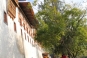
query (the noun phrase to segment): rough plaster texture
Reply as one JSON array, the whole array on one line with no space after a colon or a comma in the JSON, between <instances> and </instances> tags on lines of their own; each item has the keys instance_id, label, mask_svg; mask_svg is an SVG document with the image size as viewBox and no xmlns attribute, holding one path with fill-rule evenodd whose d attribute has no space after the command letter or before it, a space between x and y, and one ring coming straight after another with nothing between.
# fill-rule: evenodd
<instances>
[{"instance_id":1,"label":"rough plaster texture","mask_svg":"<svg viewBox=\"0 0 87 58\"><path fill-rule=\"evenodd\" d=\"M0 58L24 58L24 56L25 55L21 54L19 47L17 46L20 46L16 44L18 44L17 41L17 37L16 32L13 31L9 29L7 23L6 25L3 20L4 18L3 17L4 13L3 15L4 12L3 5L1 1L1 0L0 1Z\"/></svg>"},{"instance_id":2,"label":"rough plaster texture","mask_svg":"<svg viewBox=\"0 0 87 58\"><path fill-rule=\"evenodd\" d=\"M24 34L23 35L21 38L20 26L18 20L18 8L16 8L17 12L16 10L16 17L13 21L11 17L10 19L10 16L7 16L8 20L8 24L5 24L4 22L4 18L3 14L4 16L4 11L7 12L6 9L6 5L5 1L8 1L6 0L0 0L0 58L42 58L42 53L38 48L38 46L33 46L32 43L28 42L28 40L25 40L25 33L27 34L27 33L24 29L22 33ZM17 32L14 31L14 22L16 22L17 26L16 25L17 29ZM33 41L31 37L28 38L31 38L32 42ZM27 37L29 35L26 36Z\"/></svg>"}]
</instances>

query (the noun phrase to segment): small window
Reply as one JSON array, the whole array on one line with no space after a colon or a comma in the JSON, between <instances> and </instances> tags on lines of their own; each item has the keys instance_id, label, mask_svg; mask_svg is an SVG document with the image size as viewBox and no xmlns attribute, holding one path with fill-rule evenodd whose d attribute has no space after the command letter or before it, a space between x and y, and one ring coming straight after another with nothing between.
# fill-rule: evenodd
<instances>
[{"instance_id":1,"label":"small window","mask_svg":"<svg viewBox=\"0 0 87 58\"><path fill-rule=\"evenodd\" d=\"M25 24L23 23L24 31L25 29Z\"/></svg>"},{"instance_id":2,"label":"small window","mask_svg":"<svg viewBox=\"0 0 87 58\"><path fill-rule=\"evenodd\" d=\"M22 35L22 28L21 30L21 37Z\"/></svg>"},{"instance_id":3,"label":"small window","mask_svg":"<svg viewBox=\"0 0 87 58\"><path fill-rule=\"evenodd\" d=\"M22 26L22 21L23 20L19 19L20 26Z\"/></svg>"},{"instance_id":4,"label":"small window","mask_svg":"<svg viewBox=\"0 0 87 58\"><path fill-rule=\"evenodd\" d=\"M29 36L30 34L30 29L28 32Z\"/></svg>"},{"instance_id":5,"label":"small window","mask_svg":"<svg viewBox=\"0 0 87 58\"><path fill-rule=\"evenodd\" d=\"M14 31L16 32L17 31L16 28L16 23L14 21Z\"/></svg>"},{"instance_id":6,"label":"small window","mask_svg":"<svg viewBox=\"0 0 87 58\"><path fill-rule=\"evenodd\" d=\"M32 36L32 31L30 29L30 36Z\"/></svg>"},{"instance_id":7,"label":"small window","mask_svg":"<svg viewBox=\"0 0 87 58\"><path fill-rule=\"evenodd\" d=\"M34 32L33 37L35 37L35 33Z\"/></svg>"},{"instance_id":8,"label":"small window","mask_svg":"<svg viewBox=\"0 0 87 58\"><path fill-rule=\"evenodd\" d=\"M7 15L5 11L4 14L4 21L7 25Z\"/></svg>"},{"instance_id":9,"label":"small window","mask_svg":"<svg viewBox=\"0 0 87 58\"><path fill-rule=\"evenodd\" d=\"M29 41L29 35L28 37L28 43Z\"/></svg>"},{"instance_id":10,"label":"small window","mask_svg":"<svg viewBox=\"0 0 87 58\"><path fill-rule=\"evenodd\" d=\"M26 28L27 30L27 34L28 32L28 28Z\"/></svg>"},{"instance_id":11,"label":"small window","mask_svg":"<svg viewBox=\"0 0 87 58\"><path fill-rule=\"evenodd\" d=\"M33 42L32 40L32 44L33 46Z\"/></svg>"},{"instance_id":12,"label":"small window","mask_svg":"<svg viewBox=\"0 0 87 58\"><path fill-rule=\"evenodd\" d=\"M26 39L26 33L25 35L25 41Z\"/></svg>"},{"instance_id":13,"label":"small window","mask_svg":"<svg viewBox=\"0 0 87 58\"><path fill-rule=\"evenodd\" d=\"M31 42L31 37L30 39L30 44Z\"/></svg>"}]
</instances>

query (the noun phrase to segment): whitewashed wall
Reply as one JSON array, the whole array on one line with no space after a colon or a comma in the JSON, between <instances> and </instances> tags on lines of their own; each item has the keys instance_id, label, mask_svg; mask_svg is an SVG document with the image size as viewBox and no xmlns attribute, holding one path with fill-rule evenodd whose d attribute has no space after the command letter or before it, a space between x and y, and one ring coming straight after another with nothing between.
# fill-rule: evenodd
<instances>
[{"instance_id":1,"label":"whitewashed wall","mask_svg":"<svg viewBox=\"0 0 87 58\"><path fill-rule=\"evenodd\" d=\"M0 0L0 58L24 58L24 55L22 53L21 54L17 45L17 41L16 38L17 40L17 35L15 31L14 33L14 26L13 28L14 24L13 26L14 21L12 21L12 20L9 16L8 14L7 16L8 20L8 24L4 23L4 10L7 14L6 5L6 1L8 0Z\"/></svg>"},{"instance_id":2,"label":"whitewashed wall","mask_svg":"<svg viewBox=\"0 0 87 58\"><path fill-rule=\"evenodd\" d=\"M28 42L28 38L27 37L28 35L32 42L33 41L34 43L34 39L28 34L27 33L23 28L24 27L20 27L20 24L18 20L19 19L18 16L19 9L17 7L16 10L16 16L14 20L12 20L12 19L7 13L8 24L5 24L4 21L4 10L7 14L6 3L7 0L0 0L0 58L42 58L42 52L43 54L42 50L38 49L40 47L36 45L35 46L31 44L33 43ZM14 21L16 24L17 32L14 31ZM24 36L21 36L21 28L23 32L22 31L23 35ZM26 41L25 38L25 33L26 35Z\"/></svg>"}]
</instances>

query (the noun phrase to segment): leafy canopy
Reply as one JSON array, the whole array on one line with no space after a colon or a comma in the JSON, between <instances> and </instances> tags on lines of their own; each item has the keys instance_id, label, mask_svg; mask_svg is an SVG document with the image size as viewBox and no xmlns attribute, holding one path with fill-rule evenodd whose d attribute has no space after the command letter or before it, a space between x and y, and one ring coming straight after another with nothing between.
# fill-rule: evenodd
<instances>
[{"instance_id":1,"label":"leafy canopy","mask_svg":"<svg viewBox=\"0 0 87 58\"><path fill-rule=\"evenodd\" d=\"M67 54L71 56L69 57L75 57L84 53L87 47L87 26L86 21L87 23L86 19L87 20L85 17L86 11L75 7L71 7L70 5L66 5L65 3L62 3L62 1L56 0L44 0L43 4L42 2L38 5L39 7L38 13L36 13L36 18L38 19L39 23L39 28L37 30L37 35L36 40L42 44L42 45L48 49L53 53L58 54Z\"/></svg>"}]
</instances>

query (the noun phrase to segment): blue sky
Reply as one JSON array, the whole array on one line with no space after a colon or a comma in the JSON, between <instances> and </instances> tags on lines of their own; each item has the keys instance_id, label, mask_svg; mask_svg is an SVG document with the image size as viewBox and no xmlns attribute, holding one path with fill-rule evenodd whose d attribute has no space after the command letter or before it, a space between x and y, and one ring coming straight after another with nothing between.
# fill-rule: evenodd
<instances>
[{"instance_id":1,"label":"blue sky","mask_svg":"<svg viewBox=\"0 0 87 58\"><path fill-rule=\"evenodd\" d=\"M32 3L34 0L26 0Z\"/></svg>"}]
</instances>

